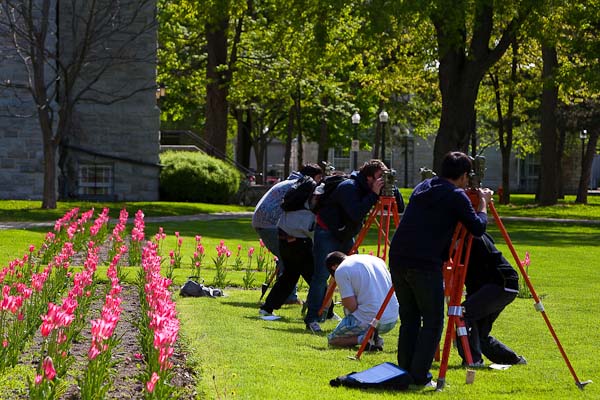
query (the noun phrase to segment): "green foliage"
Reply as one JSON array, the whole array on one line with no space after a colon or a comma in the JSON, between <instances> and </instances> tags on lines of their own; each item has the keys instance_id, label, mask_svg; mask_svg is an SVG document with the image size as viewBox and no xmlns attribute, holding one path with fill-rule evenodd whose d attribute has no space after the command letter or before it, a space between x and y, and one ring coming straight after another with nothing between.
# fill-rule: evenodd
<instances>
[{"instance_id":1,"label":"green foliage","mask_svg":"<svg viewBox=\"0 0 600 400\"><path fill-rule=\"evenodd\" d=\"M191 201L213 203L226 203L230 201L239 188L241 177L239 172L233 167L224 162L201 153L181 152L166 152L161 155L161 162L164 166L160 176L160 187L161 197L167 200L180 201Z\"/></svg>"}]
</instances>

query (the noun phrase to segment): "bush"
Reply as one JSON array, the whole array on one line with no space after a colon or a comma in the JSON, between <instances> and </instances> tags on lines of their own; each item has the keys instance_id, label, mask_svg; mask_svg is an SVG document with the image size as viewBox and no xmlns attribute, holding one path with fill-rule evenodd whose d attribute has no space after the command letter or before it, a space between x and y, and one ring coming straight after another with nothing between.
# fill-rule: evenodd
<instances>
[{"instance_id":1,"label":"bush","mask_svg":"<svg viewBox=\"0 0 600 400\"><path fill-rule=\"evenodd\" d=\"M198 152L184 152L168 151L160 155L162 167L160 178L160 187L161 199L169 201L182 201L226 204L231 201L240 187L241 175L238 170L223 161Z\"/></svg>"}]
</instances>

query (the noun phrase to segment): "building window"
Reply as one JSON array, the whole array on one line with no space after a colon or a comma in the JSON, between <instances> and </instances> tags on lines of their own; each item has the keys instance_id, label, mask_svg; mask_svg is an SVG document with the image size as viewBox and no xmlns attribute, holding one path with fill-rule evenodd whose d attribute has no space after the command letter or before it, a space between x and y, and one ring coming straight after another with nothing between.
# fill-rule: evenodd
<instances>
[{"instance_id":1,"label":"building window","mask_svg":"<svg viewBox=\"0 0 600 400\"><path fill-rule=\"evenodd\" d=\"M113 191L113 165L83 164L79 166L78 175L78 195L112 195Z\"/></svg>"}]
</instances>

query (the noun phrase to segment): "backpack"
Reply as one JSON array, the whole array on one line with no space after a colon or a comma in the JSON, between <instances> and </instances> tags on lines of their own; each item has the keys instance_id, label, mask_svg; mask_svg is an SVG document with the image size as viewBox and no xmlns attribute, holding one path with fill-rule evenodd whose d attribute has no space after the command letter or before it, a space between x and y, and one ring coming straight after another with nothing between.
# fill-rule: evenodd
<instances>
[{"instance_id":1,"label":"backpack","mask_svg":"<svg viewBox=\"0 0 600 400\"><path fill-rule=\"evenodd\" d=\"M297 179L286 193L281 203L281 208L285 211L293 211L300 210L305 208L305 204L311 197L317 185L311 176L304 176Z\"/></svg>"},{"instance_id":2,"label":"backpack","mask_svg":"<svg viewBox=\"0 0 600 400\"><path fill-rule=\"evenodd\" d=\"M316 204L313 210L316 212L322 207L327 204L332 194L338 186L341 183L350 178L346 175L340 174L332 175L325 177L317 189L316 194L318 194Z\"/></svg>"},{"instance_id":3,"label":"backpack","mask_svg":"<svg viewBox=\"0 0 600 400\"><path fill-rule=\"evenodd\" d=\"M192 279L195 277L190 277L180 289L180 297L219 297L224 295L221 289L210 287L205 286L201 283L199 283Z\"/></svg>"}]
</instances>

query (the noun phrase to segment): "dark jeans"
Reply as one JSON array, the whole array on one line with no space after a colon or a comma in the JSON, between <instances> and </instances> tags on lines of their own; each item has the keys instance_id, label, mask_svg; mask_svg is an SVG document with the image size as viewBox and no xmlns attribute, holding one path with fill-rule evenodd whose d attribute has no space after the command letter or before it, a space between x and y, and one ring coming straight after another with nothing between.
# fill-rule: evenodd
<instances>
[{"instance_id":1,"label":"dark jeans","mask_svg":"<svg viewBox=\"0 0 600 400\"><path fill-rule=\"evenodd\" d=\"M314 272L313 259L313 247L311 238L298 238L294 241L290 242L286 240L279 240L279 251L285 266L284 272L276 282L266 299L265 303L261 308L271 313L275 309L279 309L284 303L290 292L296 285L301 275L309 286Z\"/></svg>"},{"instance_id":2,"label":"dark jeans","mask_svg":"<svg viewBox=\"0 0 600 400\"><path fill-rule=\"evenodd\" d=\"M465 311L464 317L466 326L469 332L469 345L473 361L477 362L482 360L482 354L493 363L515 365L519 360L519 356L511 349L490 335L493 324L503 309L515 299L517 293L505 291L502 286L494 284L487 284L468 296L463 304ZM459 341L457 341L459 354L464 358L464 353Z\"/></svg>"},{"instance_id":3,"label":"dark jeans","mask_svg":"<svg viewBox=\"0 0 600 400\"><path fill-rule=\"evenodd\" d=\"M278 229L275 227L272 228L255 228L255 230L263 242L266 247L273 255L277 257L277 265L279 268L279 273L277 277L277 281L285 269L284 261L283 263L279 249L279 240ZM297 288L295 285L285 300L290 302L294 302L298 300L297 293Z\"/></svg>"},{"instance_id":4,"label":"dark jeans","mask_svg":"<svg viewBox=\"0 0 600 400\"><path fill-rule=\"evenodd\" d=\"M442 334L444 319L444 301L443 280L441 268L437 271L431 271L396 267L392 267L391 272L394 287L399 304L400 326L398 345L398 365L409 373L415 384L422 385L429 382L431 378L429 371Z\"/></svg>"}]
</instances>

